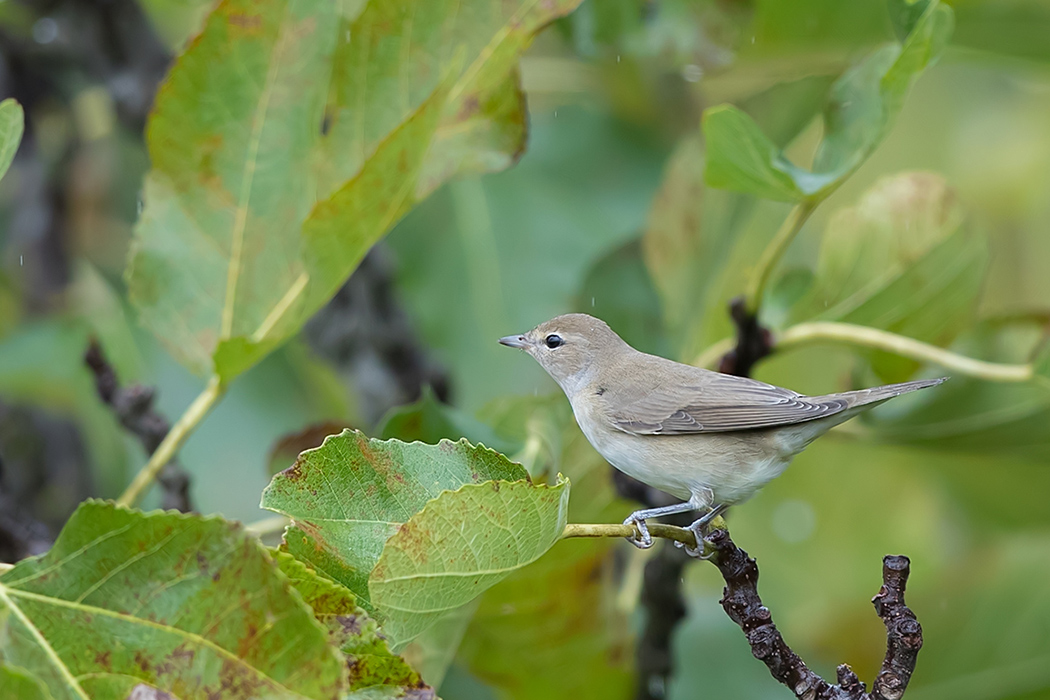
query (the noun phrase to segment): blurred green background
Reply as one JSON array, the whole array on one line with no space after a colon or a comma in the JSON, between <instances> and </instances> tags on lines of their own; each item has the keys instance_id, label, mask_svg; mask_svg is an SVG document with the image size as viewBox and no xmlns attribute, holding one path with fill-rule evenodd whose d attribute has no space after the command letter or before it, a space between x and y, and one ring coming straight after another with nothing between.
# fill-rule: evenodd
<instances>
[{"instance_id":1,"label":"blurred green background","mask_svg":"<svg viewBox=\"0 0 1050 700\"><path fill-rule=\"evenodd\" d=\"M761 202L718 236L720 257L697 269L694 339L669 329L642 253L642 237L675 201L657 197L678 144L697 138L701 110L727 100L743 107L803 163L820 136L819 107L830 81L893 32L881 0L696 0L587 0L573 15L545 30L522 62L530 113L530 145L519 163L507 172L449 183L400 222L384 243L394 282L392 293L430 357L447 372L450 402L459 412L425 434L455 436L495 429L509 447L519 446L523 428L499 402L555 394L556 387L534 362L494 342L562 312L584 311L603 317L637 347L685 360L732 331L725 309L788 207ZM867 601L878 589L882 555L903 552L914 561L908 597L926 632L909 699L1050 698L1050 390L957 380L928 405L895 407L868 424L833 433L802 454L785 474L729 517L734 539L760 562L763 598L792 647L826 679L844 661L870 682L884 654L885 633ZM0 403L0 442L6 453L39 449L11 417L24 407L76 426L93 496L114 497L146 457L99 402L81 357L90 335L99 337L123 380L157 386L159 410L174 420L203 387L139 328L125 300L122 275L147 159L140 134L119 118L108 87L67 70L53 100L28 113L39 157L18 160L0 186ZM990 360L1022 363L1050 325L1050 3L1043 0L958 0L952 46L912 89L894 129L870 159L807 223L780 269L816 268L823 234L836 211L852 206L880 179L903 171L931 171L944 177L970 229L987 238L987 276L954 349ZM630 634L642 624L635 600L640 553L625 546L568 541L526 572L487 593L440 693L446 698L585 697L603 677L602 697L629 697ZM241 378L180 452L198 510L250 522L267 515L257 507L273 447L283 436L324 420L381 432L361 401L360 378L320 356L304 338L282 348ZM689 618L675 639L678 669L668 697L785 697L718 606L722 583L713 567L698 563L687 569ZM866 356L840 347L813 346L772 357L758 366L755 377L809 394L877 380ZM553 411L559 467L573 475L574 519L622 520L632 505L611 499L605 470L562 408ZM33 177L56 183L64 225L55 239L60 273L52 272L18 205ZM142 4L172 52L199 21L202 3L154 0ZM0 30L40 44L51 6L4 4ZM80 495L58 482L37 497L41 517L60 523ZM932 429L907 428L925 419Z\"/></svg>"}]
</instances>

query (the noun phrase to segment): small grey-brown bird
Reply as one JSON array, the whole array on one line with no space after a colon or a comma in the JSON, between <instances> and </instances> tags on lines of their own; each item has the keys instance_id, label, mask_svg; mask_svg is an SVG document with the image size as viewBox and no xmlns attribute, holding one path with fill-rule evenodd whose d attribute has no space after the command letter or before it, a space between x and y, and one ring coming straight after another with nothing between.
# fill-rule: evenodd
<instances>
[{"instance_id":1,"label":"small grey-brown bird","mask_svg":"<svg viewBox=\"0 0 1050 700\"><path fill-rule=\"evenodd\" d=\"M766 383L686 365L635 350L601 320L585 314L565 314L541 324L527 333L500 338L500 344L528 351L561 387L571 404L576 419L586 438L611 465L640 481L686 501L679 504L635 511L623 523L633 524L639 533L629 541L644 549L653 544L645 519L690 511L705 513L689 527L700 541L704 525L729 506L743 502L786 469L792 458L832 427L891 398L941 383L945 378L909 382L821 396L807 396Z\"/></svg>"}]
</instances>

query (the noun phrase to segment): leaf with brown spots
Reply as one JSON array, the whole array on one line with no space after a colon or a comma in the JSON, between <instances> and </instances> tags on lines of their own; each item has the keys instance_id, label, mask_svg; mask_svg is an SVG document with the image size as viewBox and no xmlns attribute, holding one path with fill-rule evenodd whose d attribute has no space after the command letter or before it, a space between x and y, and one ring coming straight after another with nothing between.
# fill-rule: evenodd
<instances>
[{"instance_id":1,"label":"leaf with brown spots","mask_svg":"<svg viewBox=\"0 0 1050 700\"><path fill-rule=\"evenodd\" d=\"M343 283L367 251L417 202L456 174L497 171L511 165L524 148L526 119L517 66L519 57L542 27L574 9L581 0L394 0L348 3L325 0L222 0L174 66L157 95L147 134L152 167L144 186L144 206L128 271L129 292L144 321L180 362L201 373L215 373L226 381L247 369L292 335Z\"/></svg>"},{"instance_id":2,"label":"leaf with brown spots","mask_svg":"<svg viewBox=\"0 0 1050 700\"><path fill-rule=\"evenodd\" d=\"M528 481L505 482L497 481L466 485L455 491L445 491L406 523L388 541L368 581L373 603L381 616L384 631L397 645L410 640L446 614L469 602L515 571L535 561L559 540L564 530L568 513L569 482L562 477L555 486L533 484Z\"/></svg>"},{"instance_id":3,"label":"leaf with brown spots","mask_svg":"<svg viewBox=\"0 0 1050 700\"><path fill-rule=\"evenodd\" d=\"M321 447L303 452L294 466L276 475L263 493L261 507L289 516L293 522L286 531L282 548L321 573L349 588L366 611L375 612L369 595L368 578L388 539L408 520L443 491L459 489L462 485L494 480L515 481L528 478L524 469L493 450L464 441L442 441L435 445L371 439L361 433L348 430L339 435L327 437Z\"/></svg>"},{"instance_id":4,"label":"leaf with brown spots","mask_svg":"<svg viewBox=\"0 0 1050 700\"><path fill-rule=\"evenodd\" d=\"M347 588L322 576L286 552L271 551L279 567L313 611L314 615L329 631L331 641L346 655L351 693L367 690L369 700L382 700L402 697L410 692L434 692L405 661L391 651L385 639L378 632L378 624L356 602L355 596Z\"/></svg>"},{"instance_id":5,"label":"leaf with brown spots","mask_svg":"<svg viewBox=\"0 0 1050 700\"><path fill-rule=\"evenodd\" d=\"M49 553L23 561L0 576L0 611L7 619L0 638L0 658L38 678L54 700L125 700L140 686L162 690L182 700L271 698L337 700L345 689L343 662L322 628L256 539L222 518L163 512L143 513L91 500L78 507Z\"/></svg>"}]
</instances>

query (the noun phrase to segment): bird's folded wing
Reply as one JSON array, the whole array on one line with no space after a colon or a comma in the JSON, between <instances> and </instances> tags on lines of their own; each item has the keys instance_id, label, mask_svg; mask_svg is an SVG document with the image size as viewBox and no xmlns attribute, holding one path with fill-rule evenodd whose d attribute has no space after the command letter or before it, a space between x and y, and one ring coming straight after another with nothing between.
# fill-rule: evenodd
<instances>
[{"instance_id":1,"label":"bird's folded wing","mask_svg":"<svg viewBox=\"0 0 1050 700\"><path fill-rule=\"evenodd\" d=\"M664 435L751 430L799 423L836 414L848 407L846 399L832 397L805 397L789 390L749 379L714 373L679 378L697 380L671 383L661 382L664 386L639 387L632 393L640 398L617 406L607 414L614 427L623 432L642 435Z\"/></svg>"}]
</instances>

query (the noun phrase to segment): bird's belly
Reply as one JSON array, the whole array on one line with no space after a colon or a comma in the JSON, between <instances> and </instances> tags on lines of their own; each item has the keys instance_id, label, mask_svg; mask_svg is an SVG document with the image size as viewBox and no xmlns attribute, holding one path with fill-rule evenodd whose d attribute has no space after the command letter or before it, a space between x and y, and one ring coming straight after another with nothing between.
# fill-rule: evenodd
<instances>
[{"instance_id":1,"label":"bird's belly","mask_svg":"<svg viewBox=\"0 0 1050 700\"><path fill-rule=\"evenodd\" d=\"M588 421L580 421L581 428L589 441L608 462L621 471L640 481L684 500L696 495L703 497L709 490L715 504L736 504L747 500L759 489L786 469L792 455L782 453L773 434L702 433L687 435L632 435Z\"/></svg>"}]
</instances>

